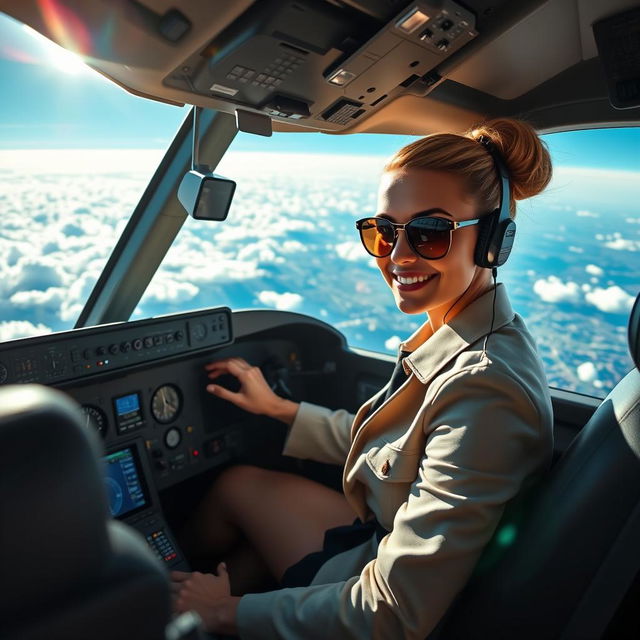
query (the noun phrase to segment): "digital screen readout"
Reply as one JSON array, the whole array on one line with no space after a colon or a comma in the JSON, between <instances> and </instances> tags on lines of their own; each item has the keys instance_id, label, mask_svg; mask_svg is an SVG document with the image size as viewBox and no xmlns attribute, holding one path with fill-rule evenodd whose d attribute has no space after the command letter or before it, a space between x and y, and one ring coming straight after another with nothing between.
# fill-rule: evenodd
<instances>
[{"instance_id":1,"label":"digital screen readout","mask_svg":"<svg viewBox=\"0 0 640 640\"><path fill-rule=\"evenodd\" d=\"M107 491L111 515L117 519L141 510L148 506L148 499L141 472L132 448L130 447L110 454L104 457L106 468L105 482Z\"/></svg>"},{"instance_id":2,"label":"digital screen readout","mask_svg":"<svg viewBox=\"0 0 640 640\"><path fill-rule=\"evenodd\" d=\"M114 398L114 403L117 429L119 433L126 433L137 429L141 427L143 423L143 417L142 413L139 393L137 392Z\"/></svg>"}]
</instances>

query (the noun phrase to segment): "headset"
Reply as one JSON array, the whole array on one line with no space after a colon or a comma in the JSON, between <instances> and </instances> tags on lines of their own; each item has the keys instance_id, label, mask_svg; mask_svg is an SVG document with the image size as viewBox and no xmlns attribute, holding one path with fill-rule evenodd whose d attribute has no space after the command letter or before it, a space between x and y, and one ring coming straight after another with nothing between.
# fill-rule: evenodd
<instances>
[{"instance_id":1,"label":"headset","mask_svg":"<svg viewBox=\"0 0 640 640\"><path fill-rule=\"evenodd\" d=\"M510 254L515 237L516 229L515 221L510 217L510 185L506 166L492 141L487 136L481 136L476 140L483 145L492 158L500 181L500 199L498 208L483 217L479 225L479 232L474 257L475 264L480 267L493 269L504 264L507 260Z\"/></svg>"}]
</instances>

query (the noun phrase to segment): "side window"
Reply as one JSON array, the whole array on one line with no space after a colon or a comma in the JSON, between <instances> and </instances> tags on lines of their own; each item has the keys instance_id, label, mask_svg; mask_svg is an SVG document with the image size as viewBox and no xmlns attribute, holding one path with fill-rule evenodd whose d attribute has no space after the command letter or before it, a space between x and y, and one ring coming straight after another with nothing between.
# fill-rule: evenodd
<instances>
[{"instance_id":1,"label":"side window","mask_svg":"<svg viewBox=\"0 0 640 640\"><path fill-rule=\"evenodd\" d=\"M602 398L633 367L627 345L627 328L629 313L640 288L640 216L638 210L640 199L640 128L619 128L556 133L544 136L554 162L554 178L544 194L519 204L517 239L513 254L502 275L516 310L524 316L529 328L536 338L551 386Z\"/></svg>"}]
</instances>

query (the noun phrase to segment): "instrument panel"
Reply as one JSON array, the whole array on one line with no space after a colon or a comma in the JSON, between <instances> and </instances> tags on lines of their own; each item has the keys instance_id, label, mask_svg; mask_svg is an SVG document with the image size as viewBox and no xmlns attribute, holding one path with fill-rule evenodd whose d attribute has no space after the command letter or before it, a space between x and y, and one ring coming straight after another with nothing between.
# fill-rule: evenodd
<instances>
[{"instance_id":1,"label":"instrument panel","mask_svg":"<svg viewBox=\"0 0 640 640\"><path fill-rule=\"evenodd\" d=\"M345 380L335 375L342 359L355 357L346 351L343 336L327 325L314 319L287 312L247 311L232 315L228 308L216 308L132 322L101 326L0 343L0 385L33 382L53 386L67 393L78 403L83 425L99 434L104 446L105 483L112 515L137 528L164 563L175 570L189 567L173 536L165 507L184 501L182 482L189 480L202 484L207 472L235 460L268 465L281 458L281 443L276 428L284 439L284 424L257 429L258 418L207 392L208 379L205 364L223 357L241 357L261 368L269 385L277 394L329 406L344 406ZM229 376L217 382L236 391L237 379Z\"/></svg>"},{"instance_id":2,"label":"instrument panel","mask_svg":"<svg viewBox=\"0 0 640 640\"><path fill-rule=\"evenodd\" d=\"M227 419L218 420L219 412L208 412L211 402L205 389L207 380L203 365L213 358L209 356L173 362L100 378L100 383L68 384L61 387L80 404L88 425L95 429L102 437L107 451L129 440L140 439L147 454L156 486L160 490L225 461L233 444Z\"/></svg>"},{"instance_id":3,"label":"instrument panel","mask_svg":"<svg viewBox=\"0 0 640 640\"><path fill-rule=\"evenodd\" d=\"M335 377L336 363L327 361L332 351L342 352L345 339L328 325L303 316L278 312L242 312L233 316L228 308L223 307L176 314L131 322L111 324L10 341L0 344L0 384L36 382L56 387L67 393L79 403L85 425L100 434L107 455L132 441L138 443L152 476L150 480L158 492L227 462L238 452L241 428L257 418L206 392L208 380L204 366L214 358L240 356L262 367L265 377L276 393L328 404L329 398L308 396L312 387L324 391L337 402L339 398L325 383L316 385L317 378ZM222 383L233 389L235 378ZM241 343L235 340L238 327L241 334Z\"/></svg>"}]
</instances>

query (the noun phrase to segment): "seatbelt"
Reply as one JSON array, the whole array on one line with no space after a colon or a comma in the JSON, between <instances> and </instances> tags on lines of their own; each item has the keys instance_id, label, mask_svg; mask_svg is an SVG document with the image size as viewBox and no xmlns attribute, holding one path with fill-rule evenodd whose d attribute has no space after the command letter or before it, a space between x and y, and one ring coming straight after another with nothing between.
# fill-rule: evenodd
<instances>
[{"instance_id":1,"label":"seatbelt","mask_svg":"<svg viewBox=\"0 0 640 640\"><path fill-rule=\"evenodd\" d=\"M592 582L586 591L559 639L562 640L585 640L601 638L640 569L640 546L637 542L640 538L640 503L638 503L610 550Z\"/></svg>"}]
</instances>

